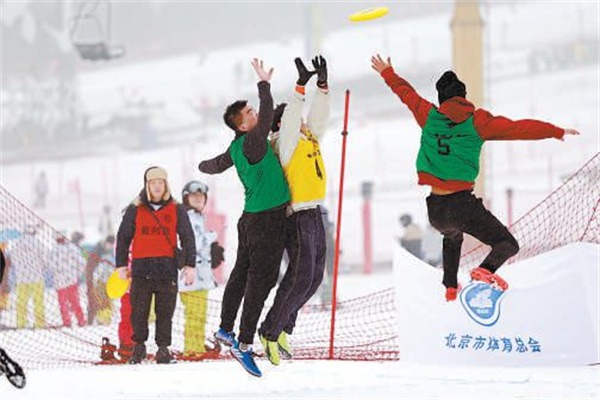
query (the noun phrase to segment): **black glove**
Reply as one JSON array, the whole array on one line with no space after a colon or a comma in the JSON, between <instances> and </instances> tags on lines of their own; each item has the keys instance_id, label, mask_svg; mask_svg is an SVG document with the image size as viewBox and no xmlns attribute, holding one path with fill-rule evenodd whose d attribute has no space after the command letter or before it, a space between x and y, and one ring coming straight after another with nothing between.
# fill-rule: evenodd
<instances>
[{"instance_id":1,"label":"black glove","mask_svg":"<svg viewBox=\"0 0 600 400\"><path fill-rule=\"evenodd\" d=\"M312 76L318 72L316 71L311 71L307 70L304 64L301 59L298 56L294 61L297 69L298 71L298 76L297 85L301 86L305 86Z\"/></svg>"},{"instance_id":2,"label":"black glove","mask_svg":"<svg viewBox=\"0 0 600 400\"><path fill-rule=\"evenodd\" d=\"M224 255L224 248L216 241L211 244L211 251L210 249L211 257L211 268L214 269L216 268L225 260Z\"/></svg>"},{"instance_id":3,"label":"black glove","mask_svg":"<svg viewBox=\"0 0 600 400\"><path fill-rule=\"evenodd\" d=\"M317 86L320 88L328 88L328 76L326 60L323 56L316 56L312 61L313 66L317 74Z\"/></svg>"}]
</instances>

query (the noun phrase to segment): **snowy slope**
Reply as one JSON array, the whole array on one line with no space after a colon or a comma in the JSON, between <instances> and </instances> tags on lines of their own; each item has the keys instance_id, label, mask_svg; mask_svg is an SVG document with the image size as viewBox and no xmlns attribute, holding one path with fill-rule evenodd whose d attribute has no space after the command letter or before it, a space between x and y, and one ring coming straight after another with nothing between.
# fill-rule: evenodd
<instances>
[{"instance_id":1,"label":"snowy slope","mask_svg":"<svg viewBox=\"0 0 600 400\"><path fill-rule=\"evenodd\" d=\"M24 390L14 389L3 377L0 381L0 394L3 400L22 399L180 399L207 399L211 398L246 399L427 399L437 398L452 400L485 399L597 399L600 394L598 376L599 366L572 368L495 368L435 367L399 362L367 362L293 361L274 367L260 363L265 376L259 379L250 377L234 361L178 364L164 366L152 365L34 371L28 372L28 384Z\"/></svg>"}]
</instances>

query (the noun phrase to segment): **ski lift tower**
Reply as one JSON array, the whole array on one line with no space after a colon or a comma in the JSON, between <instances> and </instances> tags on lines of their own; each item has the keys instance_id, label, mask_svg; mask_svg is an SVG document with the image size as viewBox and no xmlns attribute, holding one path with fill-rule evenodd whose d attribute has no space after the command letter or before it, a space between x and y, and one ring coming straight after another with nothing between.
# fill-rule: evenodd
<instances>
[{"instance_id":1,"label":"ski lift tower","mask_svg":"<svg viewBox=\"0 0 600 400\"><path fill-rule=\"evenodd\" d=\"M121 57L125 55L125 50L124 46L111 44L112 24L112 1L81 1L73 21L70 35L71 43L77 51L80 57L84 60L96 61L103 60L107 61Z\"/></svg>"},{"instance_id":2,"label":"ski lift tower","mask_svg":"<svg viewBox=\"0 0 600 400\"><path fill-rule=\"evenodd\" d=\"M483 78L483 42L482 35L484 24L480 12L479 0L455 0L454 12L451 24L453 43L453 67L455 72L466 85L469 100L477 107L483 106L484 95ZM482 147L479 174L475 182L474 193L486 201L486 191L485 187L486 167L485 149Z\"/></svg>"}]
</instances>

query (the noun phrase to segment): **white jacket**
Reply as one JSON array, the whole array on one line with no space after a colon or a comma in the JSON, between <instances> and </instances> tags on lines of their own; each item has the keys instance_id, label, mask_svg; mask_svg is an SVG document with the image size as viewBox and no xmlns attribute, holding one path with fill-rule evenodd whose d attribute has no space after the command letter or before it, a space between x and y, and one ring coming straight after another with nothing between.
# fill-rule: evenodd
<instances>
[{"instance_id":1,"label":"white jacket","mask_svg":"<svg viewBox=\"0 0 600 400\"><path fill-rule=\"evenodd\" d=\"M47 252L42 242L34 235L24 233L12 246L9 252L15 272L16 280L18 284L22 283L27 284L44 282L44 273L47 263Z\"/></svg>"},{"instance_id":2,"label":"white jacket","mask_svg":"<svg viewBox=\"0 0 600 400\"><path fill-rule=\"evenodd\" d=\"M285 170L290 162L298 144L302 140L304 136L301 131L303 110L305 99L305 95L295 91L284 110L282 116L280 129L274 144L274 149L279 158L281 164ZM318 142L321 142L326 132L330 111L329 90L317 89L311 104L307 117L307 128L314 136ZM313 208L323 204L323 199L304 202L293 202L290 207L295 211ZM289 180L290 189L294 183ZM285 179L291 179L287 175Z\"/></svg>"},{"instance_id":3,"label":"white jacket","mask_svg":"<svg viewBox=\"0 0 600 400\"><path fill-rule=\"evenodd\" d=\"M86 263L82 253L81 249L72 243L66 243L62 244L58 244L51 250L48 262L49 268L52 272L54 285L56 289L62 289L78 283L78 280L84 270Z\"/></svg>"},{"instance_id":4,"label":"white jacket","mask_svg":"<svg viewBox=\"0 0 600 400\"><path fill-rule=\"evenodd\" d=\"M205 216L194 210L188 210L187 213L195 235L196 251L196 259L195 270L196 274L194 283L191 285L185 285L181 276L178 283L179 291L184 292L200 290L208 290L216 287L216 283L212 272L211 263L211 244L218 239L216 232L207 230L205 224Z\"/></svg>"}]
</instances>

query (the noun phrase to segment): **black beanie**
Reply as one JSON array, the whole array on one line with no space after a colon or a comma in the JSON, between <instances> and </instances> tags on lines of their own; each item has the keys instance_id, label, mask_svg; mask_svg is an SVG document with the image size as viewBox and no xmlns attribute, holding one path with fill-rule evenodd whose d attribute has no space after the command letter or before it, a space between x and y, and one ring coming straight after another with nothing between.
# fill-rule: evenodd
<instances>
[{"instance_id":1,"label":"black beanie","mask_svg":"<svg viewBox=\"0 0 600 400\"><path fill-rule=\"evenodd\" d=\"M466 98L466 87L464 83L460 81L456 75L453 71L446 71L439 79L436 84L436 88L438 92L438 100L440 105L445 101L451 98L456 96Z\"/></svg>"},{"instance_id":2,"label":"black beanie","mask_svg":"<svg viewBox=\"0 0 600 400\"><path fill-rule=\"evenodd\" d=\"M280 129L279 124L281 121L284 110L287 104L288 103L282 103L278 105L277 105L274 110L273 121L271 129L272 132L278 132Z\"/></svg>"}]
</instances>

